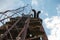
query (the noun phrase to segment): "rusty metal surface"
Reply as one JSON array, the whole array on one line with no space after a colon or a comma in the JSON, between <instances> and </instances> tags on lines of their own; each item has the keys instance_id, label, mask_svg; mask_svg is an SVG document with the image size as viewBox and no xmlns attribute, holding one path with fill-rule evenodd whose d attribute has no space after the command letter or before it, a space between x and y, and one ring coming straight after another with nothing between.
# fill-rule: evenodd
<instances>
[{"instance_id":1,"label":"rusty metal surface","mask_svg":"<svg viewBox=\"0 0 60 40\"><path fill-rule=\"evenodd\" d=\"M19 19L13 24L11 28L10 28L3 34L1 38L4 38L7 34L7 32L8 34L11 29L12 31L12 29L21 19L22 18Z\"/></svg>"},{"instance_id":2,"label":"rusty metal surface","mask_svg":"<svg viewBox=\"0 0 60 40\"><path fill-rule=\"evenodd\" d=\"M27 34L27 30L29 26L30 18L29 18L25 22L24 28L21 31L18 35L17 37L21 37L21 40L25 40L26 37L26 34ZM22 37L21 36L22 36Z\"/></svg>"},{"instance_id":3,"label":"rusty metal surface","mask_svg":"<svg viewBox=\"0 0 60 40\"><path fill-rule=\"evenodd\" d=\"M10 40L36 40L36 39L39 40L39 39L37 39L38 38L40 37L40 34L37 34L38 33L38 31L36 31L38 29L39 30L39 32L42 32L43 34L42 34L43 40L48 40L46 34L42 25L42 20L39 19L39 13L41 12L39 11L36 13L36 11L35 10L32 10L34 12L34 18L33 18L33 22L32 23L30 17L31 15L29 15L27 16L27 15L24 15L24 16L18 18L18 20L17 19L15 23L13 23L13 25L12 24L10 28L6 27L6 31L3 33L3 35L0 37L0 40L8 40L8 38L5 38L9 34L10 35ZM34 27L31 28L34 30L34 33L38 35L35 35L32 38L28 38L26 39L26 36L27 36L27 32L30 25L30 24L35 26L37 29L33 29ZM9 11L10 12L13 11L15 14L13 14L12 16L5 18L4 19L0 20L0 22L4 23L2 21L8 18L11 18L14 15L20 12L19 9L16 9L16 10L8 10L6 11L2 14L7 13ZM15 39L14 38L11 32L11 30L13 30L13 28L16 28L16 29L18 32L17 36L15 37ZM18 27L15 26L19 23L24 23L24 24L21 30L18 30ZM26 20L21 20L24 19L24 17L27 17L27 19ZM37 26L40 26L37 28ZM16 11L17 10L17 12ZM31 31L31 29L30 30ZM24 8L24 7L23 7ZM6 16L6 15L5 15ZM31 23L30 23L31 22ZM38 23L38 24L37 23ZM19 27L20 27L20 26ZM38 29L39 28L39 29ZM33 31L32 31L33 32ZM36 31L36 32L35 31Z\"/></svg>"}]
</instances>

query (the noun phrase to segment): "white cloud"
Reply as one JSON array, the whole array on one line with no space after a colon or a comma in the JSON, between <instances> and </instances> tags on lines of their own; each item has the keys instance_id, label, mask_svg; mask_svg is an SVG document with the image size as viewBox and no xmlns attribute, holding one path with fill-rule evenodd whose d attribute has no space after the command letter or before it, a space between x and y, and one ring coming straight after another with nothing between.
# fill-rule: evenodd
<instances>
[{"instance_id":1,"label":"white cloud","mask_svg":"<svg viewBox=\"0 0 60 40\"><path fill-rule=\"evenodd\" d=\"M56 8L58 15L59 17L60 15L60 4L58 4Z\"/></svg>"},{"instance_id":2,"label":"white cloud","mask_svg":"<svg viewBox=\"0 0 60 40\"><path fill-rule=\"evenodd\" d=\"M41 13L44 13L43 9L42 11L41 9Z\"/></svg>"},{"instance_id":3,"label":"white cloud","mask_svg":"<svg viewBox=\"0 0 60 40\"><path fill-rule=\"evenodd\" d=\"M48 16L48 13L45 13L46 16Z\"/></svg>"},{"instance_id":4,"label":"white cloud","mask_svg":"<svg viewBox=\"0 0 60 40\"><path fill-rule=\"evenodd\" d=\"M24 6L24 2L21 0L4 0L0 2L0 11L4 11L10 9L15 9L19 7Z\"/></svg>"},{"instance_id":5,"label":"white cloud","mask_svg":"<svg viewBox=\"0 0 60 40\"><path fill-rule=\"evenodd\" d=\"M48 36L48 39L51 40L60 40L60 17L58 16L54 16L50 18L46 18L44 21L46 25L47 28L50 29L51 29L51 35Z\"/></svg>"},{"instance_id":6,"label":"white cloud","mask_svg":"<svg viewBox=\"0 0 60 40\"><path fill-rule=\"evenodd\" d=\"M45 10L41 10L41 14L44 14L42 15L48 16L48 14Z\"/></svg>"},{"instance_id":7,"label":"white cloud","mask_svg":"<svg viewBox=\"0 0 60 40\"><path fill-rule=\"evenodd\" d=\"M32 5L36 5L37 7L38 3L38 0L32 0Z\"/></svg>"}]
</instances>

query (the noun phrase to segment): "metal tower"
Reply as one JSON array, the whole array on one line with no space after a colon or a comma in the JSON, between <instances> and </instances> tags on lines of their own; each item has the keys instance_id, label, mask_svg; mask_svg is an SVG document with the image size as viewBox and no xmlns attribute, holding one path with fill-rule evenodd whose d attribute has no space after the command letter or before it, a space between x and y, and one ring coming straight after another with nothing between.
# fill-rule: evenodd
<instances>
[{"instance_id":1,"label":"metal tower","mask_svg":"<svg viewBox=\"0 0 60 40\"><path fill-rule=\"evenodd\" d=\"M16 9L16 10L8 10L4 12L0 12L0 14L2 14L6 16L8 16L4 14L8 12L14 12L14 14L12 16L9 16L9 17L5 18L4 19L0 20L1 23L4 23L2 21L8 18L10 18L10 21L6 22L5 24L0 27L0 40L48 40L47 36L42 25L42 19L41 18L39 18L39 13L40 13L40 11L36 12L36 10L32 9L32 12L34 12L34 17L32 17L32 14L26 15L23 13L22 16L12 17L15 14L19 13L20 12L24 10L25 7L23 7L23 10L20 10L20 8ZM20 10L20 11L19 10Z\"/></svg>"}]
</instances>

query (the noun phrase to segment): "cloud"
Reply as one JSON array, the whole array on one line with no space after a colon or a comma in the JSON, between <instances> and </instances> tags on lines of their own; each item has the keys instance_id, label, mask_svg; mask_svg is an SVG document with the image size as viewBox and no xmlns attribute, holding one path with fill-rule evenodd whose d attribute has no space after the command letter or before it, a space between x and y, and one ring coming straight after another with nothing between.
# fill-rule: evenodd
<instances>
[{"instance_id":1,"label":"cloud","mask_svg":"<svg viewBox=\"0 0 60 40\"><path fill-rule=\"evenodd\" d=\"M48 13L45 13L46 16L48 16Z\"/></svg>"},{"instance_id":2,"label":"cloud","mask_svg":"<svg viewBox=\"0 0 60 40\"><path fill-rule=\"evenodd\" d=\"M60 4L58 4L56 8L58 15L59 17L60 15Z\"/></svg>"},{"instance_id":3,"label":"cloud","mask_svg":"<svg viewBox=\"0 0 60 40\"><path fill-rule=\"evenodd\" d=\"M38 0L32 0L32 5L36 5L37 7L38 3Z\"/></svg>"},{"instance_id":4,"label":"cloud","mask_svg":"<svg viewBox=\"0 0 60 40\"><path fill-rule=\"evenodd\" d=\"M44 13L44 10L41 10L41 13Z\"/></svg>"},{"instance_id":5,"label":"cloud","mask_svg":"<svg viewBox=\"0 0 60 40\"><path fill-rule=\"evenodd\" d=\"M51 29L51 33L52 34L48 35L48 39L51 40L60 40L60 16L54 16L50 18L47 18L44 20L45 24L48 29Z\"/></svg>"},{"instance_id":6,"label":"cloud","mask_svg":"<svg viewBox=\"0 0 60 40\"><path fill-rule=\"evenodd\" d=\"M47 16L48 16L48 14L45 10L41 10L41 14Z\"/></svg>"},{"instance_id":7,"label":"cloud","mask_svg":"<svg viewBox=\"0 0 60 40\"><path fill-rule=\"evenodd\" d=\"M19 7L24 6L26 4L21 0L2 0L4 1L0 1L0 12L3 11L10 9L15 9Z\"/></svg>"}]
</instances>

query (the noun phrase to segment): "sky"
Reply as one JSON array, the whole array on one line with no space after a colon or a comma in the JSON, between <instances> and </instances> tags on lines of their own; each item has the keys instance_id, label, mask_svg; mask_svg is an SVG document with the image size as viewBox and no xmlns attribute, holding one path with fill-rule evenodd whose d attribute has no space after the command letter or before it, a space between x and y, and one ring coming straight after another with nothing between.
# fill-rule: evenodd
<instances>
[{"instance_id":1,"label":"sky","mask_svg":"<svg viewBox=\"0 0 60 40\"><path fill-rule=\"evenodd\" d=\"M49 40L60 40L60 26L59 28L60 24L60 0L0 0L0 12L5 11L9 9L12 10L13 9L17 9L15 8L26 6L24 5L29 4L33 7L32 8L38 11L41 11L41 14L39 16L43 21L43 26L47 35ZM22 5L21 6L21 4L22 4Z\"/></svg>"}]
</instances>

